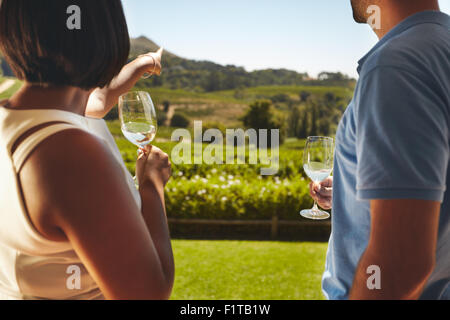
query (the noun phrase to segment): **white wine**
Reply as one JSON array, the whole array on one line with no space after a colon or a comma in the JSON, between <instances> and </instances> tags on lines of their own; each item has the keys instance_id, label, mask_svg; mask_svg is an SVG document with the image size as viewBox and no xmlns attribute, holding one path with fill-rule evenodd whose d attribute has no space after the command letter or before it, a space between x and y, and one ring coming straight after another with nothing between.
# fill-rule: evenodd
<instances>
[{"instance_id":1,"label":"white wine","mask_svg":"<svg viewBox=\"0 0 450 320\"><path fill-rule=\"evenodd\" d=\"M137 122L127 122L122 127L122 131L127 140L136 145L142 148L151 143L154 139L156 135L156 127L152 125L147 123Z\"/></svg>"},{"instance_id":2,"label":"white wine","mask_svg":"<svg viewBox=\"0 0 450 320\"><path fill-rule=\"evenodd\" d=\"M332 169L328 167L323 163L319 162L310 162L306 164L304 164L304 169L306 174L310 177L312 181L316 182L320 182L324 180L328 177L329 177L332 171Z\"/></svg>"}]
</instances>

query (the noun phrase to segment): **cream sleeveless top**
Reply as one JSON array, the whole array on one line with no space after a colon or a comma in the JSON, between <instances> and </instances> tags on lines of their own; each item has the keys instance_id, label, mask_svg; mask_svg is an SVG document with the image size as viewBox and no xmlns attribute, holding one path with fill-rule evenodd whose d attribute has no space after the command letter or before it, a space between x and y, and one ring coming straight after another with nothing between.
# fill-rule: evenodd
<instances>
[{"instance_id":1,"label":"cream sleeveless top","mask_svg":"<svg viewBox=\"0 0 450 320\"><path fill-rule=\"evenodd\" d=\"M26 158L35 147L44 140L54 134L63 130L76 128L84 130L102 139L122 167L126 180L140 209L141 201L140 196L134 185L133 178L126 168L118 148L106 125L105 120L89 118L70 112L57 110L17 110L5 108L0 101L0 261L0 299L103 299L103 295L75 252L69 242L56 242L46 239L35 229L26 212L18 183L18 174ZM27 137L11 155L11 149L14 144L24 133L37 126L52 122L61 122L41 129Z\"/></svg>"}]
</instances>

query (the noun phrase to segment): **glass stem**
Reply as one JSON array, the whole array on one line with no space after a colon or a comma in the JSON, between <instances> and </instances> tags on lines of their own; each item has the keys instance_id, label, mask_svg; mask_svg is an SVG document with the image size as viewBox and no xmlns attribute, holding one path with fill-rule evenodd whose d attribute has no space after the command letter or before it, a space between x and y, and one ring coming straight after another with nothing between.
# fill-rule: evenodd
<instances>
[{"instance_id":1,"label":"glass stem","mask_svg":"<svg viewBox=\"0 0 450 320\"><path fill-rule=\"evenodd\" d=\"M134 182L136 189L140 190L139 189L139 182L135 171L135 175L133 177ZM139 158L140 151L139 153L140 149L138 149L137 151L137 155Z\"/></svg>"},{"instance_id":2,"label":"glass stem","mask_svg":"<svg viewBox=\"0 0 450 320\"><path fill-rule=\"evenodd\" d=\"M317 203L318 202L314 201L314 205L312 209L314 211L318 211L319 209L317 205Z\"/></svg>"}]
</instances>

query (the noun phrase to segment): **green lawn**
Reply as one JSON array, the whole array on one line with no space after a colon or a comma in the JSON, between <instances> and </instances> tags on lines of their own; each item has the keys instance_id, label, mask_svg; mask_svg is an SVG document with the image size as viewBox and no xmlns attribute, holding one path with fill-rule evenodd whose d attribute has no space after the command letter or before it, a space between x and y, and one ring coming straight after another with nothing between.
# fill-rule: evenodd
<instances>
[{"instance_id":1,"label":"green lawn","mask_svg":"<svg viewBox=\"0 0 450 320\"><path fill-rule=\"evenodd\" d=\"M0 94L0 100L7 99L11 97L15 92L19 90L22 85L22 82L18 80L15 80L15 84L7 90L1 93ZM0 82L2 82L7 79L3 78L3 81Z\"/></svg>"},{"instance_id":2,"label":"green lawn","mask_svg":"<svg viewBox=\"0 0 450 320\"><path fill-rule=\"evenodd\" d=\"M302 243L231 241L209 241L173 240L176 266L176 278L172 298L176 300L191 300L195 299L204 300L226 300L230 299L241 300L265 299L270 300L315 300L324 299L321 290L321 277L324 269L327 244L323 243Z\"/></svg>"}]
</instances>

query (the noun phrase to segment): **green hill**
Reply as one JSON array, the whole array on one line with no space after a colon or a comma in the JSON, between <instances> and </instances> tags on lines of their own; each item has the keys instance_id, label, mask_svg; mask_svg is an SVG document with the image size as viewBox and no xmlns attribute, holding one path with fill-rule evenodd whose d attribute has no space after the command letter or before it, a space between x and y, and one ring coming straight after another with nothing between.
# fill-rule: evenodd
<instances>
[{"instance_id":1,"label":"green hill","mask_svg":"<svg viewBox=\"0 0 450 320\"><path fill-rule=\"evenodd\" d=\"M267 69L248 72L244 68L232 65L225 66L209 61L201 61L185 59L170 52L166 52L163 57L163 61L164 71L161 77L156 77L143 81L138 84L139 87L164 87L172 89L183 89L191 91L204 92L210 92L262 86L299 86L303 85L326 86L337 86L352 87L354 84L354 80L340 73L335 73L325 72L321 74L320 80L311 79L307 73L300 73L295 71L283 69ZM157 50L159 46L147 38L142 36L131 40L131 47L130 60L141 54Z\"/></svg>"},{"instance_id":2,"label":"green hill","mask_svg":"<svg viewBox=\"0 0 450 320\"><path fill-rule=\"evenodd\" d=\"M138 87L143 88L158 87L162 87L170 89L183 89L188 91L203 92L209 92L265 86L331 86L352 87L354 84L354 80L340 73L329 73L325 72L320 75L318 80L310 79L307 73L300 73L295 71L283 69L268 69L249 72L242 67L231 65L224 66L210 61L201 61L186 59L179 56L169 51L165 51L163 58L163 65L164 69L163 74L159 77L153 77L149 79L140 81ZM131 40L130 61L139 55L158 50L159 46L151 40L143 36ZM0 53L0 74L7 76L14 76L2 55Z\"/></svg>"}]
</instances>

